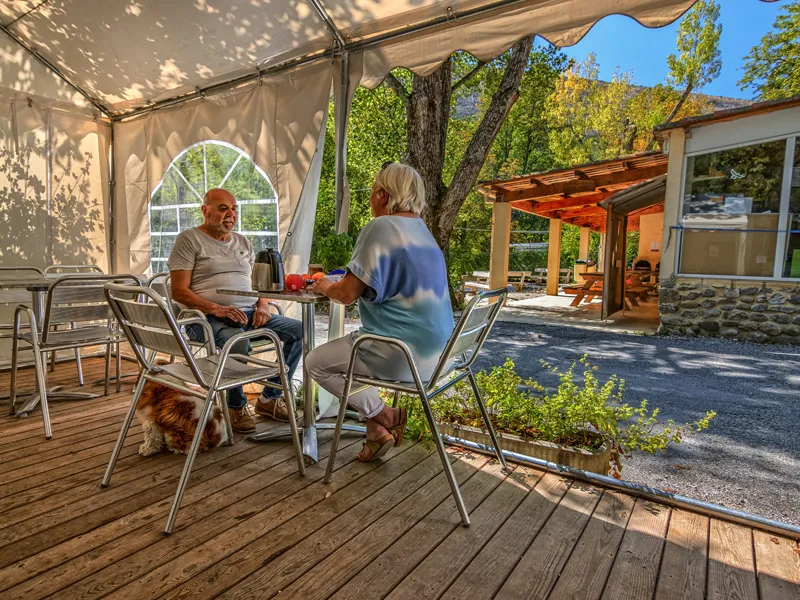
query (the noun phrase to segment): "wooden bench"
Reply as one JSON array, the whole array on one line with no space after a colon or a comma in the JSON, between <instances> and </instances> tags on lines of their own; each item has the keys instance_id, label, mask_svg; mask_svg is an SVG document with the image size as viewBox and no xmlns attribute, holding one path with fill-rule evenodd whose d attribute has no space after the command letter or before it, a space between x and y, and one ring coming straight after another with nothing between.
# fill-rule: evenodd
<instances>
[{"instance_id":1,"label":"wooden bench","mask_svg":"<svg viewBox=\"0 0 800 600\"><path fill-rule=\"evenodd\" d=\"M533 271L537 274L531 278L536 284L542 285L546 283L548 268L538 268ZM559 282L562 283L567 284L571 283L573 270L568 268L559 269Z\"/></svg>"},{"instance_id":2,"label":"wooden bench","mask_svg":"<svg viewBox=\"0 0 800 600\"><path fill-rule=\"evenodd\" d=\"M491 289L489 283L490 273L487 271L475 271L470 275L463 275L460 295L462 300L469 289L473 292ZM511 285L518 291L522 291L526 278L530 279L531 271L509 271L507 277L507 285Z\"/></svg>"}]
</instances>

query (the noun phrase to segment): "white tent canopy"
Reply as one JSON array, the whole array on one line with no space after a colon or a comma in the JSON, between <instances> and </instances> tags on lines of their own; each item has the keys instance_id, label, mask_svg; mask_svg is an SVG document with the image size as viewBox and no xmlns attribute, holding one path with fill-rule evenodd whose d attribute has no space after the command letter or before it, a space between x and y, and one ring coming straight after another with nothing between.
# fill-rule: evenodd
<instances>
[{"instance_id":1,"label":"white tent canopy","mask_svg":"<svg viewBox=\"0 0 800 600\"><path fill-rule=\"evenodd\" d=\"M346 108L356 84L376 86L393 67L404 66L424 75L460 48L485 61L499 55L523 35L538 34L558 45L575 44L598 20L610 14L626 14L648 27L664 26L678 18L695 0L255 0L6 0L0 4L0 156L9 166L0 172L0 213L9 231L0 234L0 264L84 261L120 271L142 272L148 267L149 245L147 202L171 161L190 145L205 139L231 143L242 149L270 178L278 195L281 246L293 269L303 269L308 261L328 100L334 82L343 71L349 86L336 83L336 94ZM345 198L343 118L338 120L337 198ZM79 183L67 185L75 174Z\"/></svg>"}]
</instances>

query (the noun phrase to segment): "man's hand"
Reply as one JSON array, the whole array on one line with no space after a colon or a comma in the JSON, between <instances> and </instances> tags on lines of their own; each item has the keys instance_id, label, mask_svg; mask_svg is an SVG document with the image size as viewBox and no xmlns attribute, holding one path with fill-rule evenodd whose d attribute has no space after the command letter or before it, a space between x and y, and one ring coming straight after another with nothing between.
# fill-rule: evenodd
<instances>
[{"instance_id":1,"label":"man's hand","mask_svg":"<svg viewBox=\"0 0 800 600\"><path fill-rule=\"evenodd\" d=\"M243 325L247 325L248 319L245 313L239 309L233 306L226 306L216 305L210 313L214 316L220 318L226 318Z\"/></svg>"},{"instance_id":2,"label":"man's hand","mask_svg":"<svg viewBox=\"0 0 800 600\"><path fill-rule=\"evenodd\" d=\"M268 308L265 304L264 306L259 305L256 309L253 316L252 326L255 328L261 327L269 322L271 318Z\"/></svg>"}]
</instances>

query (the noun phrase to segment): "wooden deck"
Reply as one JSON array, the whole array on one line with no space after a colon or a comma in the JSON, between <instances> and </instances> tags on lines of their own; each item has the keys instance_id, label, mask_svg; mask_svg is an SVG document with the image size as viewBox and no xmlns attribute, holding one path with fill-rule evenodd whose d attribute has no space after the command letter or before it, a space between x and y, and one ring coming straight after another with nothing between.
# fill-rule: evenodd
<instances>
[{"instance_id":1,"label":"wooden deck","mask_svg":"<svg viewBox=\"0 0 800 600\"><path fill-rule=\"evenodd\" d=\"M163 598L271 598L307 600L550 599L576 598L617 600L800 599L800 550L796 541L520 466L506 477L489 457L453 450L450 454L473 522L469 529L462 528L437 456L420 443L407 442L380 464L362 464L352 460L360 440L346 437L331 485L322 482L324 464L311 467L304 479L298 476L289 443L254 444L243 440L199 456L172 536L161 533L184 458L167 454L143 459L136 452L142 436L139 426L133 427L110 487L103 491L98 484L130 399L131 383L119 394L88 401L52 404L53 440L44 441L40 411L23 420L0 416L0 598L18 599ZM64 364L49 379L69 385L75 381L74 364ZM87 382L101 376L102 362L85 360ZM32 385L32 371L21 371L22 387ZM8 373L0 375L0 390L8 390ZM330 439L322 438L320 454L326 457Z\"/></svg>"}]
</instances>

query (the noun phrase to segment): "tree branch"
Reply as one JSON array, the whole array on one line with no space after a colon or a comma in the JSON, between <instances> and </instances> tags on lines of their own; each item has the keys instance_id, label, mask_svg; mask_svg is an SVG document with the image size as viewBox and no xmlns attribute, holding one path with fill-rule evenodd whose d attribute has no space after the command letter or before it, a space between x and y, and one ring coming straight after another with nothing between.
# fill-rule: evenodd
<instances>
[{"instance_id":1,"label":"tree branch","mask_svg":"<svg viewBox=\"0 0 800 600\"><path fill-rule=\"evenodd\" d=\"M455 92L457 89L465 84L470 80L488 63L479 61L476 66L460 79L453 84L451 88L451 92Z\"/></svg>"},{"instance_id":2,"label":"tree branch","mask_svg":"<svg viewBox=\"0 0 800 600\"><path fill-rule=\"evenodd\" d=\"M518 41L512 48L512 54L505 69L500 85L469 144L447 191L446 198L439 216L439 221L442 229L451 228L460 208L473 186L482 168L496 136L506 119L509 112L519 96L519 86L528 63L533 43L533 36L528 36Z\"/></svg>"},{"instance_id":3,"label":"tree branch","mask_svg":"<svg viewBox=\"0 0 800 600\"><path fill-rule=\"evenodd\" d=\"M389 71L385 80L387 84L395 93L399 97L407 111L408 111L410 103L410 94L400 80Z\"/></svg>"},{"instance_id":4,"label":"tree branch","mask_svg":"<svg viewBox=\"0 0 800 600\"><path fill-rule=\"evenodd\" d=\"M677 114L693 90L694 86L690 82L686 88L676 105L664 123L670 123Z\"/></svg>"}]
</instances>

